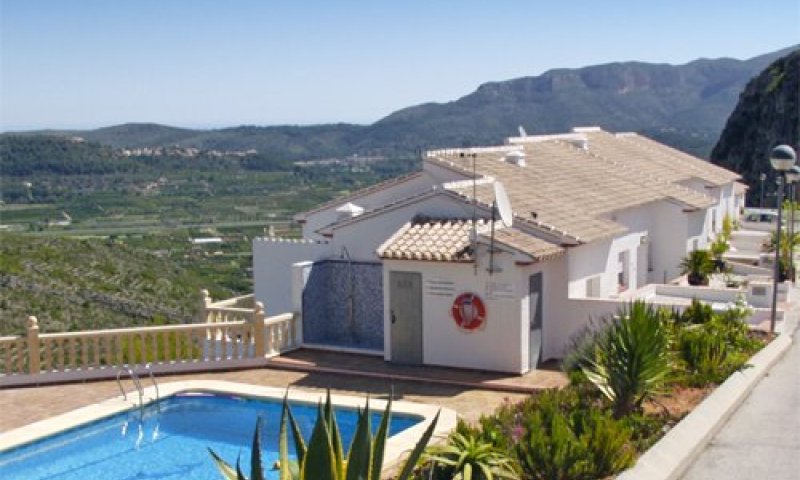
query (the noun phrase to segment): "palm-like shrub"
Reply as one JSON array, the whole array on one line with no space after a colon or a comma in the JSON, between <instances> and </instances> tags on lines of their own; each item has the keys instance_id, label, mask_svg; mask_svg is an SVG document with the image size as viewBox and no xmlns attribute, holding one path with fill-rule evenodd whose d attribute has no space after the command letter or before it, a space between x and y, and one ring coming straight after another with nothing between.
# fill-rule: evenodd
<instances>
[{"instance_id":1,"label":"palm-like shrub","mask_svg":"<svg viewBox=\"0 0 800 480\"><path fill-rule=\"evenodd\" d=\"M347 456L343 447L341 437L328 393L325 404L318 407L318 414L309 443L306 445L286 399L284 399L279 438L280 480L380 480L383 467L384 448L388 432L392 401L388 402L376 434L372 435L369 406L368 400L364 410L359 410L356 428ZM431 437L438 421L438 412L400 470L397 480L408 479ZM252 444L250 480L261 480L265 478L260 452L260 439L261 419L257 422ZM242 471L238 460L235 468L226 462L213 451L209 450L222 476L227 480L249 480ZM297 457L296 461L289 458L288 428L291 428Z\"/></svg>"},{"instance_id":2,"label":"palm-like shrub","mask_svg":"<svg viewBox=\"0 0 800 480\"><path fill-rule=\"evenodd\" d=\"M796 233L790 236L787 231L782 231L780 243L779 264L779 275L781 281L785 280L791 276L792 272L788 272L788 267L790 264L790 258L797 247L800 246L800 233ZM764 248L769 252L774 252L775 251L777 232L772 232L771 236Z\"/></svg>"},{"instance_id":3,"label":"palm-like shrub","mask_svg":"<svg viewBox=\"0 0 800 480\"><path fill-rule=\"evenodd\" d=\"M707 285L710 274L714 272L715 265L709 252L705 250L692 250L681 262L682 274L686 274L689 285Z\"/></svg>"},{"instance_id":4,"label":"palm-like shrub","mask_svg":"<svg viewBox=\"0 0 800 480\"><path fill-rule=\"evenodd\" d=\"M721 234L714 242L712 242L709 248L713 257L714 271L719 272L725 272L725 263L722 256L730 249L727 239Z\"/></svg>"},{"instance_id":5,"label":"palm-like shrub","mask_svg":"<svg viewBox=\"0 0 800 480\"><path fill-rule=\"evenodd\" d=\"M667 322L667 314L642 301L637 301L618 311L618 318L608 323L603 332L597 336L596 343L590 357L585 359L581 368L586 376L612 403L615 418L619 418L641 407L642 402L662 385L671 369L670 337Z\"/></svg>"},{"instance_id":6,"label":"palm-like shrub","mask_svg":"<svg viewBox=\"0 0 800 480\"><path fill-rule=\"evenodd\" d=\"M490 443L480 439L475 435L468 433L454 433L450 435L447 445L429 447L423 455L424 466L421 476L426 479L457 480L500 480L507 479L511 480L519 478L512 460L507 454Z\"/></svg>"}]
</instances>

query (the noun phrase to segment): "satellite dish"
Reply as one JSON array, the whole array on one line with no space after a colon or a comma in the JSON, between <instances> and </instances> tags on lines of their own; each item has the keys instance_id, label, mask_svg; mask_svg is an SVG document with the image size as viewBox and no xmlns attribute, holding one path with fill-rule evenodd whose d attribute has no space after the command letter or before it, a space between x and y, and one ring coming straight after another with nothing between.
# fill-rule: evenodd
<instances>
[{"instance_id":1,"label":"satellite dish","mask_svg":"<svg viewBox=\"0 0 800 480\"><path fill-rule=\"evenodd\" d=\"M494 185L495 206L502 222L505 227L511 227L513 224L513 214L510 202L504 187L501 182L497 181Z\"/></svg>"},{"instance_id":2,"label":"satellite dish","mask_svg":"<svg viewBox=\"0 0 800 480\"><path fill-rule=\"evenodd\" d=\"M495 268L494 259L494 245L496 216L499 215L502 224L506 227L511 227L513 222L513 215L509 199L501 182L498 181L494 183L494 190L495 198L492 210L491 233L491 241L489 250L490 254L490 262L488 270L490 275L503 270L499 268Z\"/></svg>"},{"instance_id":3,"label":"satellite dish","mask_svg":"<svg viewBox=\"0 0 800 480\"><path fill-rule=\"evenodd\" d=\"M523 126L519 124L518 128L520 137L527 137L527 134Z\"/></svg>"}]
</instances>

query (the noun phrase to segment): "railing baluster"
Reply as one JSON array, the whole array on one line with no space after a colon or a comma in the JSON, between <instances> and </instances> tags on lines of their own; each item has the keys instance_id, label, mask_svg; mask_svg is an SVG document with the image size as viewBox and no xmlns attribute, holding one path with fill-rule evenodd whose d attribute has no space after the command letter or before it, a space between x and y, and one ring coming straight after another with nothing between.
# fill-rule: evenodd
<instances>
[{"instance_id":1,"label":"railing baluster","mask_svg":"<svg viewBox=\"0 0 800 480\"><path fill-rule=\"evenodd\" d=\"M53 371L53 354L52 350L54 347L52 341L48 339L44 339L42 342L42 346L44 349L44 356L43 371Z\"/></svg>"},{"instance_id":2,"label":"railing baluster","mask_svg":"<svg viewBox=\"0 0 800 480\"><path fill-rule=\"evenodd\" d=\"M228 334L229 332L228 327L222 327L219 332L220 342L221 349L220 360L225 360L229 358L228 349Z\"/></svg>"},{"instance_id":3,"label":"railing baluster","mask_svg":"<svg viewBox=\"0 0 800 480\"><path fill-rule=\"evenodd\" d=\"M112 337L113 341L112 342L114 346L114 351L116 351L116 366L121 366L125 363L124 360L124 351L123 353L124 348L123 335L118 334Z\"/></svg>"},{"instance_id":4,"label":"railing baluster","mask_svg":"<svg viewBox=\"0 0 800 480\"><path fill-rule=\"evenodd\" d=\"M158 339L159 335L156 331L149 334L151 342L150 341L151 347L151 354L148 359L148 362L155 364L160 362L159 356L160 352L158 346Z\"/></svg>"},{"instance_id":5,"label":"railing baluster","mask_svg":"<svg viewBox=\"0 0 800 480\"><path fill-rule=\"evenodd\" d=\"M95 336L93 339L93 366L96 368L100 368L101 366L100 337Z\"/></svg>"},{"instance_id":6,"label":"railing baluster","mask_svg":"<svg viewBox=\"0 0 800 480\"><path fill-rule=\"evenodd\" d=\"M18 362L17 372L22 374L27 373L26 362L27 364L27 342L21 338L18 342L18 347L17 364Z\"/></svg>"},{"instance_id":7,"label":"railing baluster","mask_svg":"<svg viewBox=\"0 0 800 480\"><path fill-rule=\"evenodd\" d=\"M90 340L87 338L81 338L83 339L78 339L81 352L81 364L80 369L87 369L89 366L89 352L91 344Z\"/></svg>"},{"instance_id":8,"label":"railing baluster","mask_svg":"<svg viewBox=\"0 0 800 480\"><path fill-rule=\"evenodd\" d=\"M59 338L57 342L58 355L57 360L57 369L63 371L65 364L65 354L64 343L63 339Z\"/></svg>"}]
</instances>

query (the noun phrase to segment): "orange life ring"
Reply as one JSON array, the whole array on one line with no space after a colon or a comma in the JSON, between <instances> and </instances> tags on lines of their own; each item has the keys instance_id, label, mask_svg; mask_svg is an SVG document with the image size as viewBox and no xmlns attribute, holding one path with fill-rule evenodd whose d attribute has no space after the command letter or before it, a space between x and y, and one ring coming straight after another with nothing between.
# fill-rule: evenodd
<instances>
[{"instance_id":1,"label":"orange life ring","mask_svg":"<svg viewBox=\"0 0 800 480\"><path fill-rule=\"evenodd\" d=\"M454 319L459 328L469 331L473 331L481 327L484 323L486 319L486 309L484 304L480 297L473 293L461 293L453 303L451 310Z\"/></svg>"}]
</instances>

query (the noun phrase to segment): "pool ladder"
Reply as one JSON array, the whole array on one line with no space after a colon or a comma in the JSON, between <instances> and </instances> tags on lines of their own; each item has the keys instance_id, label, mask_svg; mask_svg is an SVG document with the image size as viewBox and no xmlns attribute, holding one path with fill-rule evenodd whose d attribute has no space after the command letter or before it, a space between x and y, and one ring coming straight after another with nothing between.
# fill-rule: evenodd
<instances>
[{"instance_id":1,"label":"pool ladder","mask_svg":"<svg viewBox=\"0 0 800 480\"><path fill-rule=\"evenodd\" d=\"M130 377L138 393L140 417L143 417L144 409L143 399L144 393L139 376L132 368L123 369L118 370L116 378L117 384L124 400L127 400L127 395L123 387L122 388L121 378L124 373L127 373ZM152 371L151 364L147 363L145 368L150 378L155 390L156 396L156 405L159 412L160 412L160 397L159 388Z\"/></svg>"}]
</instances>

